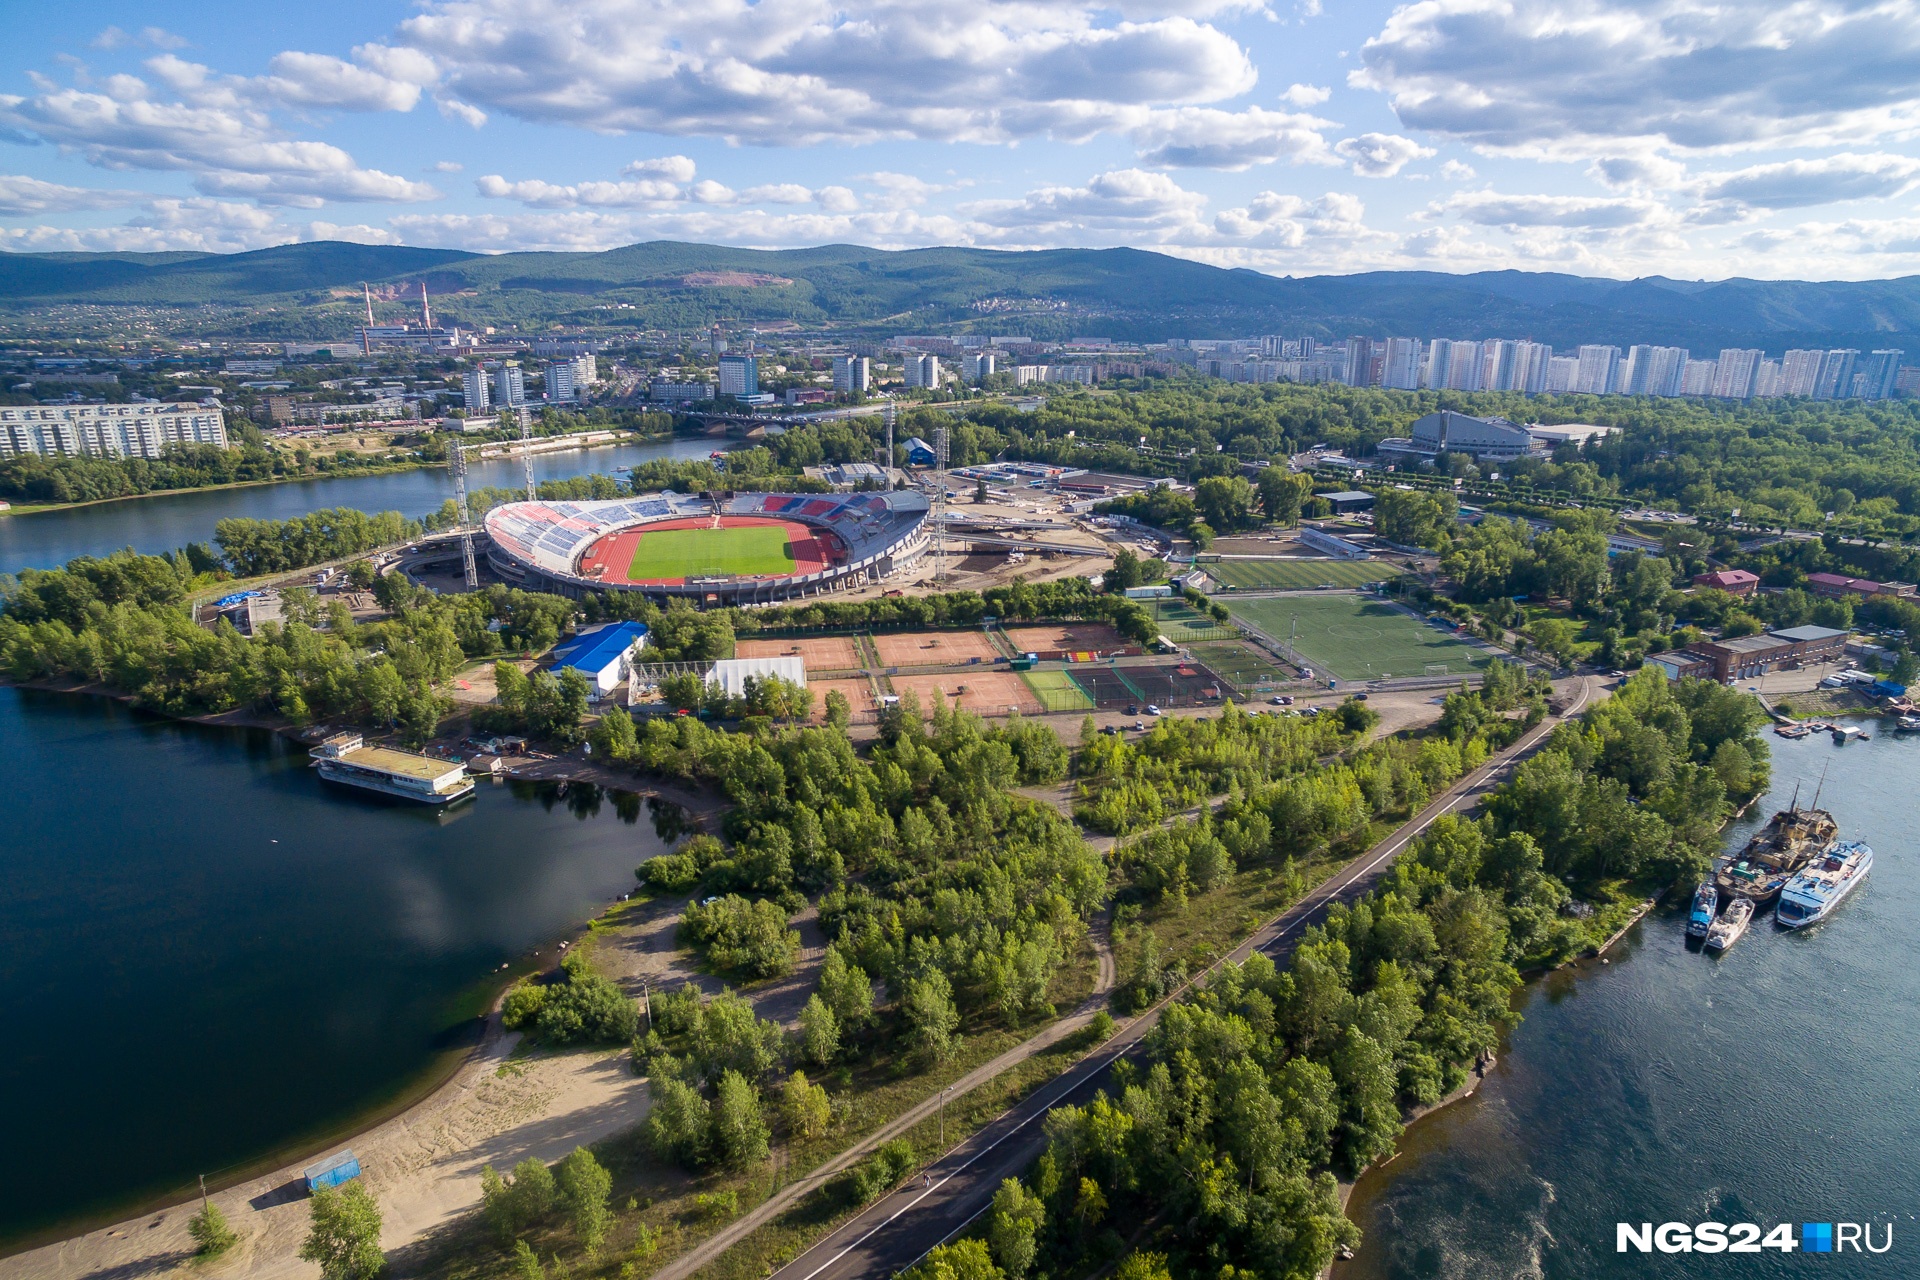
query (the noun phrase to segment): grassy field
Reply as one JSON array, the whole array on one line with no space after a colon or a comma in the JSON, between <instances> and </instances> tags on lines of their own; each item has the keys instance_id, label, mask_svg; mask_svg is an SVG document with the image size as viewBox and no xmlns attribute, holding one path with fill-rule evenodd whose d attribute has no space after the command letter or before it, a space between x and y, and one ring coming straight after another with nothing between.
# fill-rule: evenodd
<instances>
[{"instance_id":1,"label":"grassy field","mask_svg":"<svg viewBox=\"0 0 1920 1280\"><path fill-rule=\"evenodd\" d=\"M1091 710L1094 706L1094 700L1071 679L1068 673L1059 671L1036 671L1023 673L1022 678L1038 699L1051 711Z\"/></svg>"},{"instance_id":2,"label":"grassy field","mask_svg":"<svg viewBox=\"0 0 1920 1280\"><path fill-rule=\"evenodd\" d=\"M1182 644L1211 639L1233 639L1239 634L1228 627L1220 625L1181 601L1160 600L1153 602L1155 619L1162 634L1175 643Z\"/></svg>"},{"instance_id":3,"label":"grassy field","mask_svg":"<svg viewBox=\"0 0 1920 1280\"><path fill-rule=\"evenodd\" d=\"M1392 675L1401 677L1426 675L1429 664L1447 664L1449 674L1464 674L1468 669L1484 667L1490 659L1488 651L1468 645L1377 600L1360 595L1334 594L1233 601L1233 613L1281 641L1294 636L1292 643L1302 656L1337 679L1358 680Z\"/></svg>"},{"instance_id":4,"label":"grassy field","mask_svg":"<svg viewBox=\"0 0 1920 1280\"><path fill-rule=\"evenodd\" d=\"M1394 577L1397 570L1381 562L1331 559L1268 559L1264 560L1225 560L1201 563L1198 567L1219 583L1241 589L1309 589L1329 585L1345 587L1362 586Z\"/></svg>"},{"instance_id":5,"label":"grassy field","mask_svg":"<svg viewBox=\"0 0 1920 1280\"><path fill-rule=\"evenodd\" d=\"M638 581L718 575L781 575L792 571L793 559L787 548L787 529L776 526L751 526L716 529L675 529L645 533L636 544L628 575Z\"/></svg>"},{"instance_id":6,"label":"grassy field","mask_svg":"<svg viewBox=\"0 0 1920 1280\"><path fill-rule=\"evenodd\" d=\"M1200 643L1193 646L1193 655L1217 674L1237 684L1250 685L1263 681L1276 681L1286 678L1274 664L1249 645L1234 641Z\"/></svg>"}]
</instances>

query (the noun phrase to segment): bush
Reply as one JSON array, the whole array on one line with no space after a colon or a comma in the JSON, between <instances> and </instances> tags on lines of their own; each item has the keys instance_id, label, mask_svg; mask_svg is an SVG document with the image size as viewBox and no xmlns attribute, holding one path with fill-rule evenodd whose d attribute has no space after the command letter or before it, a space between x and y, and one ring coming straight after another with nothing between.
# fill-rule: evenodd
<instances>
[{"instance_id":1,"label":"bush","mask_svg":"<svg viewBox=\"0 0 1920 1280\"><path fill-rule=\"evenodd\" d=\"M718 971L753 978L775 978L790 973L799 948L799 934L787 928L787 914L777 904L764 900L752 902L734 893L710 902L689 904L681 920L682 936L705 949L709 961Z\"/></svg>"},{"instance_id":2,"label":"bush","mask_svg":"<svg viewBox=\"0 0 1920 1280\"><path fill-rule=\"evenodd\" d=\"M547 985L523 984L509 993L503 1005L503 1024L509 1029L526 1029L533 1037L550 1044L601 1043L625 1044L631 1042L638 1028L638 1008L615 983L594 972L584 953L576 951L563 962L561 981Z\"/></svg>"},{"instance_id":3,"label":"bush","mask_svg":"<svg viewBox=\"0 0 1920 1280\"><path fill-rule=\"evenodd\" d=\"M231 1228L221 1210L209 1200L189 1221L188 1232L195 1243L197 1255L206 1258L216 1257L238 1242L238 1236Z\"/></svg>"},{"instance_id":4,"label":"bush","mask_svg":"<svg viewBox=\"0 0 1920 1280\"><path fill-rule=\"evenodd\" d=\"M891 1141L842 1176L840 1184L844 1198L852 1204L864 1204L876 1198L902 1180L912 1169L917 1160L912 1144L902 1137Z\"/></svg>"}]
</instances>

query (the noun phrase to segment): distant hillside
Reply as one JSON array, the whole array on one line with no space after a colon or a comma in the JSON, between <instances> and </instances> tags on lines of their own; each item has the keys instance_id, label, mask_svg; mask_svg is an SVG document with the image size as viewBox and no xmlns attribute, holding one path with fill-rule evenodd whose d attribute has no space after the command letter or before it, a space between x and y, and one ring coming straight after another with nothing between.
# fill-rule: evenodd
<instances>
[{"instance_id":1,"label":"distant hillside","mask_svg":"<svg viewBox=\"0 0 1920 1280\"><path fill-rule=\"evenodd\" d=\"M200 322L224 333L267 335L339 331L351 325L361 280L398 293L424 277L444 314L473 324L694 328L721 321L880 331L963 328L1061 337L1081 333L1133 339L1283 333L1533 338L1555 344L1656 342L1709 351L1724 345L1896 345L1920 353L1920 277L1870 282L1607 280L1548 273L1380 272L1294 279L1226 269L1133 249L1012 252L951 248L893 251L838 245L799 250L763 251L655 241L599 253L474 254L445 250L314 242L240 254L0 254L0 298L17 311L75 303L274 308L263 314L219 315Z\"/></svg>"}]
</instances>

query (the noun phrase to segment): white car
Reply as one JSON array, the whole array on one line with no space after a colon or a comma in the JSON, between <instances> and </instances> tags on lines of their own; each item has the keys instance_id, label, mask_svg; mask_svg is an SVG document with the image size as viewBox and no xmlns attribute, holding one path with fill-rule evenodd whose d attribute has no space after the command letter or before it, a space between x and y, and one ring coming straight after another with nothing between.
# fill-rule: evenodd
<instances>
[{"instance_id":1,"label":"white car","mask_svg":"<svg viewBox=\"0 0 1920 1280\"><path fill-rule=\"evenodd\" d=\"M1146 715L1156 717L1161 715L1163 711L1156 705L1148 704L1145 709Z\"/></svg>"}]
</instances>

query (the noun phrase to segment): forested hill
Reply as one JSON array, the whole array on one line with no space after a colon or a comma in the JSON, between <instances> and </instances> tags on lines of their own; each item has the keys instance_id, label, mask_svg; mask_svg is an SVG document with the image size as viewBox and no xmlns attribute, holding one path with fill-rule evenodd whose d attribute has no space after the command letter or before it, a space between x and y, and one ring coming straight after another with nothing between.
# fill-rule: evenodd
<instances>
[{"instance_id":1,"label":"forested hill","mask_svg":"<svg viewBox=\"0 0 1920 1280\"><path fill-rule=\"evenodd\" d=\"M1296 278L1220 268L1132 248L1014 252L957 248L887 251L841 245L777 252L658 241L596 253L468 254L459 251L322 242L234 254L0 254L0 299L18 309L78 303L275 308L237 319L239 331L339 331L351 324L363 279L397 298L425 279L445 316L476 324L696 327L720 321L899 331L934 327L1057 337L1088 333L1126 339L1283 333L1535 338L1564 348L1584 342L1676 344L1704 353L1725 345L1901 346L1920 353L1920 277L1867 282L1611 280L1528 272L1387 272ZM235 316L206 320L234 333Z\"/></svg>"}]
</instances>

